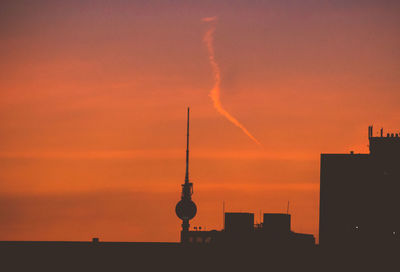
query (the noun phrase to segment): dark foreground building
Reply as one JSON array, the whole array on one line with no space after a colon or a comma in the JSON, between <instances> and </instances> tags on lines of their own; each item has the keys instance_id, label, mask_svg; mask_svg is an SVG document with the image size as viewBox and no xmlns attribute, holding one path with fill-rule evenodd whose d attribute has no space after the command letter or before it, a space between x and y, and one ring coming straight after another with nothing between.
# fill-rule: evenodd
<instances>
[{"instance_id":1,"label":"dark foreground building","mask_svg":"<svg viewBox=\"0 0 400 272\"><path fill-rule=\"evenodd\" d=\"M396 247L400 239L400 138L398 133L384 134L382 128L377 136L373 135L373 126L369 126L368 131L370 154L364 154L321 154L320 191L320 212L319 239L321 248L335 248L352 247L365 248L372 247L382 249Z\"/></svg>"},{"instance_id":2,"label":"dark foreground building","mask_svg":"<svg viewBox=\"0 0 400 272\"><path fill-rule=\"evenodd\" d=\"M254 213L225 213L225 228L220 231L213 230L211 231L182 231L182 239L181 243L185 245L205 245L211 247L226 247L233 248L238 247L247 248L247 250L263 250L300 249L311 250L315 248L315 239L313 235L297 233L291 231L291 214L268 213L264 213L263 218L263 223L258 224L254 224Z\"/></svg>"}]
</instances>

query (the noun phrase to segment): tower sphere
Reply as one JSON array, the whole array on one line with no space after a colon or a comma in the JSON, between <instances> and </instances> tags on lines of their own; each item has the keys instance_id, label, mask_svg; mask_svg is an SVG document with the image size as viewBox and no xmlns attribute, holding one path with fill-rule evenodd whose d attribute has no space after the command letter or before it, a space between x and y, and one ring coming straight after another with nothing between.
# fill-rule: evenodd
<instances>
[{"instance_id":1,"label":"tower sphere","mask_svg":"<svg viewBox=\"0 0 400 272\"><path fill-rule=\"evenodd\" d=\"M197 208L195 204L192 200L180 200L177 204L175 210L176 214L180 219L185 220L183 219L189 220L195 217L195 216L197 212Z\"/></svg>"}]
</instances>

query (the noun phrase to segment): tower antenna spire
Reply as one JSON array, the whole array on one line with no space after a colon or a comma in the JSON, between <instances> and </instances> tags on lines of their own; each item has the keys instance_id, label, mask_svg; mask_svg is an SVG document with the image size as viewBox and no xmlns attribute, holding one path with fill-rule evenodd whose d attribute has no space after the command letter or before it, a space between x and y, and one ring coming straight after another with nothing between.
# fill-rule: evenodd
<instances>
[{"instance_id":1,"label":"tower antenna spire","mask_svg":"<svg viewBox=\"0 0 400 272\"><path fill-rule=\"evenodd\" d=\"M189 183L189 119L190 109L188 106L187 113L187 140L186 157L186 170L185 179L185 183Z\"/></svg>"}]
</instances>

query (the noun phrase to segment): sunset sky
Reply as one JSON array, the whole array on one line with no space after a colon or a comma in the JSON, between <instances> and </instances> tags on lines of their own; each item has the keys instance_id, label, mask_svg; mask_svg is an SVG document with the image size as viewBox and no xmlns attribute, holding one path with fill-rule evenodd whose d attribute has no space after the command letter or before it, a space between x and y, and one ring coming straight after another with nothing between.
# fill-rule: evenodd
<instances>
[{"instance_id":1,"label":"sunset sky","mask_svg":"<svg viewBox=\"0 0 400 272\"><path fill-rule=\"evenodd\" d=\"M321 153L368 152L367 126L373 124L375 132L382 126L390 130L400 130L400 1L370 1L308 1L183 1L0 1L0 240L89 240L94 236L106 241L178 241L181 221L174 215L185 173L186 106L191 108L190 177L195 186L193 198L199 211L190 225L214 229L222 228L222 202L225 201L227 211L253 211L258 222L260 212L285 212L289 200L293 231L318 235L319 191L319 159ZM213 48L220 71L220 97L222 105L259 141L260 146L217 111L209 94L216 82L203 37L211 25L201 18L216 16Z\"/></svg>"}]
</instances>

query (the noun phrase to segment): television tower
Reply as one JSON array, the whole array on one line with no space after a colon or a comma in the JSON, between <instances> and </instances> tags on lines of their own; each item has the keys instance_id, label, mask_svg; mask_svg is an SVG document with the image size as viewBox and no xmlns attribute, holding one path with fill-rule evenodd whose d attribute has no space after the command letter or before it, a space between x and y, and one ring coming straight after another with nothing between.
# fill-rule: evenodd
<instances>
[{"instance_id":1,"label":"television tower","mask_svg":"<svg viewBox=\"0 0 400 272\"><path fill-rule=\"evenodd\" d=\"M192 201L191 197L193 193L193 184L189 180L189 116L190 110L188 106L187 113L187 137L186 160L186 168L185 181L183 185L182 183L182 187L181 200L177 204L175 210L176 214L182 221L182 226L181 239L183 242L186 233L189 231L189 220L195 217L197 210L196 204Z\"/></svg>"}]
</instances>

